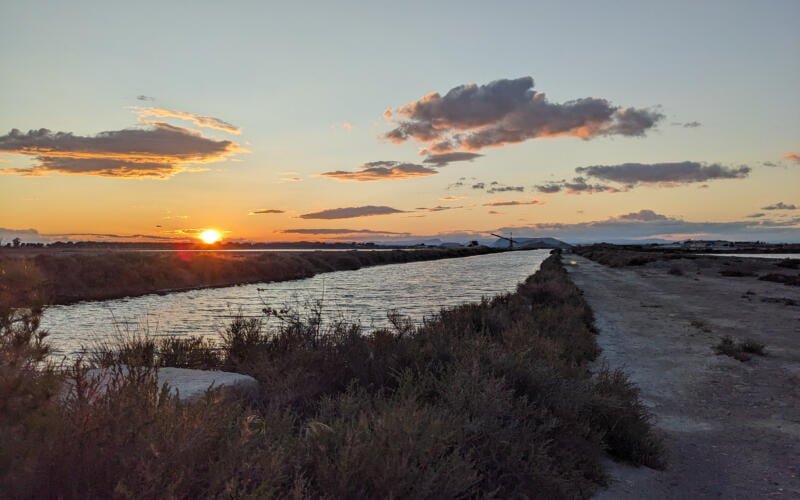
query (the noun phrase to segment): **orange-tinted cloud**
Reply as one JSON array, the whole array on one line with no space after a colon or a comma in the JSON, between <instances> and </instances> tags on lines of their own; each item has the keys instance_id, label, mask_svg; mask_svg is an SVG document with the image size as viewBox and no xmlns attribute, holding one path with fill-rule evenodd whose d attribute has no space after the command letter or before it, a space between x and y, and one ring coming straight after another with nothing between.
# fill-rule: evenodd
<instances>
[{"instance_id":1,"label":"orange-tinted cloud","mask_svg":"<svg viewBox=\"0 0 800 500\"><path fill-rule=\"evenodd\" d=\"M544 93L533 90L534 82L530 76L516 79L500 79L485 85L468 84L455 87L442 96L438 93L430 93L415 101L383 114L397 125L384 136L394 142L403 142L410 139L427 144L428 151L443 153L459 150L475 151L488 147L496 147L537 138L560 137L566 136L587 139L608 135L642 136L664 117L661 113L653 110L615 106L605 99L589 97L562 103L549 103Z\"/></svg>"},{"instance_id":2,"label":"orange-tinted cloud","mask_svg":"<svg viewBox=\"0 0 800 500\"><path fill-rule=\"evenodd\" d=\"M786 152L788 153L784 154L783 159L795 162L800 163L800 153L794 152Z\"/></svg>"},{"instance_id":3,"label":"orange-tinted cloud","mask_svg":"<svg viewBox=\"0 0 800 500\"><path fill-rule=\"evenodd\" d=\"M140 121L144 123L152 124L155 122L150 118L174 118L190 122L199 127L214 129L237 135L241 133L241 129L229 123L218 118L196 114L187 112L156 107L147 107L145 108L134 108Z\"/></svg>"},{"instance_id":4,"label":"orange-tinted cloud","mask_svg":"<svg viewBox=\"0 0 800 500\"><path fill-rule=\"evenodd\" d=\"M439 172L435 169L418 164L408 163L403 163L395 161L376 161L363 164L355 170L351 171L340 170L321 173L320 176L342 181L366 181L389 180L400 180L434 175Z\"/></svg>"},{"instance_id":5,"label":"orange-tinted cloud","mask_svg":"<svg viewBox=\"0 0 800 500\"><path fill-rule=\"evenodd\" d=\"M0 173L37 176L53 173L132 178L166 178L178 172L198 168L191 165L216 162L242 150L235 142L210 139L197 132L163 123L156 123L150 127L139 129L128 129L102 132L94 136L79 136L66 132L53 132L47 129L31 130L26 134L14 128L9 134L0 137L0 153L20 154L34 157L38 163L29 168L1 169Z\"/></svg>"},{"instance_id":6,"label":"orange-tinted cloud","mask_svg":"<svg viewBox=\"0 0 800 500\"><path fill-rule=\"evenodd\" d=\"M509 206L532 205L540 205L544 203L539 200L533 199L528 201L516 201L518 200L510 201L501 201L485 203L482 205L488 207Z\"/></svg>"}]
</instances>

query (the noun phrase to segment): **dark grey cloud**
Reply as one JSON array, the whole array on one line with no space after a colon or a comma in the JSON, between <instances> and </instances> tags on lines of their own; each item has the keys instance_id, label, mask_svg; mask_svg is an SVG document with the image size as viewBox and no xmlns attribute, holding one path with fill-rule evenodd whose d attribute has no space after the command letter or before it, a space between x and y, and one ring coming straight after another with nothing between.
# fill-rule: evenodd
<instances>
[{"instance_id":1,"label":"dark grey cloud","mask_svg":"<svg viewBox=\"0 0 800 500\"><path fill-rule=\"evenodd\" d=\"M153 127L102 132L94 136L80 136L65 132L53 132L47 129L30 130L26 133L14 128L6 135L0 137L0 151L34 157L37 162L32 168L12 169L0 169L0 173L26 175L45 175L49 173L77 174L113 177L167 177L184 170L191 169L191 165L219 161L232 154L241 151L237 144L226 140L213 140L193 131L157 122Z\"/></svg>"},{"instance_id":2,"label":"dark grey cloud","mask_svg":"<svg viewBox=\"0 0 800 500\"><path fill-rule=\"evenodd\" d=\"M489 207L508 206L533 205L539 205L544 203L539 200L533 199L534 200L522 201L517 200L507 201L500 201L484 203L483 206Z\"/></svg>"},{"instance_id":3,"label":"dark grey cloud","mask_svg":"<svg viewBox=\"0 0 800 500\"><path fill-rule=\"evenodd\" d=\"M761 218L766 216L766 214L764 213L755 213L745 216L748 218Z\"/></svg>"},{"instance_id":4,"label":"dark grey cloud","mask_svg":"<svg viewBox=\"0 0 800 500\"><path fill-rule=\"evenodd\" d=\"M363 229L350 229L328 228L302 228L300 229L286 229L281 231L282 233L289 234L318 235L354 235L365 234L388 235L408 236L411 233Z\"/></svg>"},{"instance_id":5,"label":"dark grey cloud","mask_svg":"<svg viewBox=\"0 0 800 500\"><path fill-rule=\"evenodd\" d=\"M799 208L793 204L787 204L783 202L778 202L768 206L762 207L762 210L796 210Z\"/></svg>"},{"instance_id":6,"label":"dark grey cloud","mask_svg":"<svg viewBox=\"0 0 800 500\"><path fill-rule=\"evenodd\" d=\"M395 128L386 134L387 138L398 143L411 139L428 144L428 151L436 153L444 153L460 149L473 151L492 146L501 146L537 138L569 136L585 139L608 135L642 136L664 117L660 112L649 109L625 108L613 105L608 100L592 97L582 98L562 103L549 103L544 93L533 90L534 82L530 76L514 79L500 79L484 85L467 84L455 87L442 96L435 92L385 114L389 118L399 117Z\"/></svg>"},{"instance_id":7,"label":"dark grey cloud","mask_svg":"<svg viewBox=\"0 0 800 500\"><path fill-rule=\"evenodd\" d=\"M639 211L620 215L615 218L616 220L625 221L647 222L660 221L667 221L671 219L664 215L656 213L655 211L648 209L643 209Z\"/></svg>"},{"instance_id":8,"label":"dark grey cloud","mask_svg":"<svg viewBox=\"0 0 800 500\"><path fill-rule=\"evenodd\" d=\"M341 219L371 216L395 214L400 213L404 213L404 211L386 206L371 206L351 207L339 208L323 210L318 212L303 214L298 217L305 219Z\"/></svg>"},{"instance_id":9,"label":"dark grey cloud","mask_svg":"<svg viewBox=\"0 0 800 500\"><path fill-rule=\"evenodd\" d=\"M326 177L343 181L365 181L388 180L397 180L434 175L439 172L435 169L422 165L411 163L405 163L394 161L375 161L366 163L352 171L341 170L325 172L319 175Z\"/></svg>"},{"instance_id":10,"label":"dark grey cloud","mask_svg":"<svg viewBox=\"0 0 800 500\"><path fill-rule=\"evenodd\" d=\"M157 100L153 97L141 94L136 96L136 99L140 101L154 101Z\"/></svg>"},{"instance_id":11,"label":"dark grey cloud","mask_svg":"<svg viewBox=\"0 0 800 500\"><path fill-rule=\"evenodd\" d=\"M548 194L558 193L563 191L569 194L577 194L614 193L621 192L625 190L616 187L604 184L588 182L586 178L579 176L569 181L564 180L552 182L534 186L537 191Z\"/></svg>"},{"instance_id":12,"label":"dark grey cloud","mask_svg":"<svg viewBox=\"0 0 800 500\"><path fill-rule=\"evenodd\" d=\"M628 163L617 165L600 165L575 168L577 173L606 181L614 182L630 186L645 184L673 185L704 182L717 179L739 179L747 177L751 170L748 166L729 167L718 164L705 164L689 161L680 162L647 164L637 163Z\"/></svg>"},{"instance_id":13,"label":"dark grey cloud","mask_svg":"<svg viewBox=\"0 0 800 500\"><path fill-rule=\"evenodd\" d=\"M422 211L433 212L438 212L457 209L465 208L462 206L445 206L440 205L433 207L418 207L414 210Z\"/></svg>"},{"instance_id":14,"label":"dark grey cloud","mask_svg":"<svg viewBox=\"0 0 800 500\"><path fill-rule=\"evenodd\" d=\"M764 161L766 162L762 162L762 165L768 167L776 167L781 166L777 163L769 161Z\"/></svg>"},{"instance_id":15,"label":"dark grey cloud","mask_svg":"<svg viewBox=\"0 0 800 500\"><path fill-rule=\"evenodd\" d=\"M525 189L524 186L513 186L503 185L497 184L499 185L492 186L490 185L486 190L486 192L491 194L503 192L524 192Z\"/></svg>"},{"instance_id":16,"label":"dark grey cloud","mask_svg":"<svg viewBox=\"0 0 800 500\"><path fill-rule=\"evenodd\" d=\"M286 212L284 210L272 209L257 209L252 211L251 211L247 214L249 215L266 214L281 214Z\"/></svg>"},{"instance_id":17,"label":"dark grey cloud","mask_svg":"<svg viewBox=\"0 0 800 500\"><path fill-rule=\"evenodd\" d=\"M484 155L467 152L450 152L452 153L432 154L427 156L422 163L433 164L439 167L445 166L452 162L471 161Z\"/></svg>"},{"instance_id":18,"label":"dark grey cloud","mask_svg":"<svg viewBox=\"0 0 800 500\"><path fill-rule=\"evenodd\" d=\"M702 123L701 123L697 121L691 121L689 122L673 122L672 125L677 126L679 126L685 128L696 128L702 126Z\"/></svg>"}]
</instances>

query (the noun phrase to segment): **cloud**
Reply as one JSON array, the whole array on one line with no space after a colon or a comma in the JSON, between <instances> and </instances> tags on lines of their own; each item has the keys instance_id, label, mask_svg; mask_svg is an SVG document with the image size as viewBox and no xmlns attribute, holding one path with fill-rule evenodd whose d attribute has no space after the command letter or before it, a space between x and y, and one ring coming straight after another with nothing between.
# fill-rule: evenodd
<instances>
[{"instance_id":1,"label":"cloud","mask_svg":"<svg viewBox=\"0 0 800 500\"><path fill-rule=\"evenodd\" d=\"M375 161L364 164L353 171L346 171L340 170L322 173L321 176L343 181L365 181L388 180L399 180L434 175L438 173L436 169L417 164L409 163L403 163L395 161Z\"/></svg>"},{"instance_id":2,"label":"cloud","mask_svg":"<svg viewBox=\"0 0 800 500\"><path fill-rule=\"evenodd\" d=\"M614 220L625 221L648 222L659 221L666 221L671 219L664 215L660 214L648 209L643 209L637 212L634 212L617 216Z\"/></svg>"},{"instance_id":3,"label":"cloud","mask_svg":"<svg viewBox=\"0 0 800 500\"><path fill-rule=\"evenodd\" d=\"M639 163L628 163L617 165L600 165L575 168L577 173L602 180L614 182L626 185L630 187L640 184L674 185L703 182L716 179L739 179L747 177L751 170L748 166L728 167L718 164L705 164L689 161L682 162L645 164Z\"/></svg>"},{"instance_id":4,"label":"cloud","mask_svg":"<svg viewBox=\"0 0 800 500\"><path fill-rule=\"evenodd\" d=\"M672 125L677 126L679 126L685 128L696 128L702 126L702 123L701 123L697 121L691 121L689 122L673 122Z\"/></svg>"},{"instance_id":5,"label":"cloud","mask_svg":"<svg viewBox=\"0 0 800 500\"><path fill-rule=\"evenodd\" d=\"M387 206L371 206L352 207L329 209L318 212L303 214L298 217L305 219L343 219L369 216L386 215L406 212Z\"/></svg>"},{"instance_id":6,"label":"cloud","mask_svg":"<svg viewBox=\"0 0 800 500\"><path fill-rule=\"evenodd\" d=\"M4 245L13 241L13 239L18 238L23 242L30 243L35 243L46 242L47 238L42 235L35 229L13 229L0 227L0 244Z\"/></svg>"},{"instance_id":7,"label":"cloud","mask_svg":"<svg viewBox=\"0 0 800 500\"><path fill-rule=\"evenodd\" d=\"M0 169L0 173L38 176L54 173L136 178L144 177L164 178L189 169L191 164L200 164L221 161L231 154L243 151L237 144L226 140L214 140L203 136L197 132L163 123L156 123L151 127L140 129L127 129L102 132L93 136L79 136L66 132L53 132L47 129L31 130L26 133L14 128L6 135L0 137L0 152L32 156L38 162L30 168Z\"/></svg>"},{"instance_id":8,"label":"cloud","mask_svg":"<svg viewBox=\"0 0 800 500\"><path fill-rule=\"evenodd\" d=\"M136 99L140 101L154 101L157 100L153 97L145 95L141 95L141 94L136 96Z\"/></svg>"},{"instance_id":9,"label":"cloud","mask_svg":"<svg viewBox=\"0 0 800 500\"><path fill-rule=\"evenodd\" d=\"M532 205L539 205L544 203L539 200L534 199L527 201L516 201L518 200L510 201L501 201L485 203L482 205L487 207L491 206L493 207L504 206L509 206Z\"/></svg>"},{"instance_id":10,"label":"cloud","mask_svg":"<svg viewBox=\"0 0 800 500\"><path fill-rule=\"evenodd\" d=\"M248 214L248 215L269 214L282 214L286 212L284 210L272 209L257 209L252 211L251 210Z\"/></svg>"},{"instance_id":11,"label":"cloud","mask_svg":"<svg viewBox=\"0 0 800 500\"><path fill-rule=\"evenodd\" d=\"M155 107L149 107L145 108L134 108L139 120L148 124L154 124L150 118L174 118L190 122L199 127L214 129L237 135L242 132L239 128L229 123L218 118L207 116L181 111Z\"/></svg>"},{"instance_id":12,"label":"cloud","mask_svg":"<svg viewBox=\"0 0 800 500\"><path fill-rule=\"evenodd\" d=\"M748 218L761 218L767 215L764 213L754 213L746 216Z\"/></svg>"},{"instance_id":13,"label":"cloud","mask_svg":"<svg viewBox=\"0 0 800 500\"><path fill-rule=\"evenodd\" d=\"M589 97L561 103L548 102L544 93L533 90L534 82L530 76L514 79L500 79L484 85L468 84L453 88L443 96L435 92L426 95L414 102L386 112L384 116L396 122L396 126L384 136L395 142L403 142L410 139L427 144L430 152L444 153L460 149L474 151L493 146L501 146L538 138L570 136L586 139L609 135L641 136L663 118L662 114L653 110L615 106L605 99Z\"/></svg>"},{"instance_id":14,"label":"cloud","mask_svg":"<svg viewBox=\"0 0 800 500\"><path fill-rule=\"evenodd\" d=\"M788 152L783 155L783 159L797 163L800 163L800 153L794 152Z\"/></svg>"},{"instance_id":15,"label":"cloud","mask_svg":"<svg viewBox=\"0 0 800 500\"><path fill-rule=\"evenodd\" d=\"M282 233L287 234L320 235L324 235L369 234L406 236L411 233L363 229L349 229L327 228L310 229L303 228L301 229L286 229L281 231Z\"/></svg>"},{"instance_id":16,"label":"cloud","mask_svg":"<svg viewBox=\"0 0 800 500\"><path fill-rule=\"evenodd\" d=\"M763 163L762 161L762 165L768 167L776 167L781 166L777 163L768 161L764 161Z\"/></svg>"},{"instance_id":17,"label":"cloud","mask_svg":"<svg viewBox=\"0 0 800 500\"><path fill-rule=\"evenodd\" d=\"M439 167L445 166L452 162L467 161L471 161L484 155L467 152L450 152L452 153L433 154L426 157L422 163L433 164Z\"/></svg>"},{"instance_id":18,"label":"cloud","mask_svg":"<svg viewBox=\"0 0 800 500\"><path fill-rule=\"evenodd\" d=\"M498 231L511 232L520 237L533 236L551 236L575 243L605 241L609 242L620 241L669 239L667 240L699 239L755 240L774 241L800 241L800 218L783 221L765 219L723 222L688 221L644 209L637 212L610 217L606 219L571 224L555 223L546 223L524 226L497 228Z\"/></svg>"},{"instance_id":19,"label":"cloud","mask_svg":"<svg viewBox=\"0 0 800 500\"><path fill-rule=\"evenodd\" d=\"M798 208L795 204L788 204L781 202L779 202L772 205L762 207L762 210L797 210Z\"/></svg>"},{"instance_id":20,"label":"cloud","mask_svg":"<svg viewBox=\"0 0 800 500\"><path fill-rule=\"evenodd\" d=\"M617 193L625 190L613 186L597 183L590 183L583 177L577 176L571 181L562 180L534 186L535 189L542 193L551 194L563 191L569 194L579 195L584 193L589 194L602 193L606 192L611 193Z\"/></svg>"},{"instance_id":21,"label":"cloud","mask_svg":"<svg viewBox=\"0 0 800 500\"><path fill-rule=\"evenodd\" d=\"M100 233L82 232L76 232L54 233L40 234L34 230L27 230L32 231L38 235L36 238L30 238L20 237L24 241L53 242L56 241L101 241L105 240L122 241L185 241L186 237L178 237L149 234L137 234ZM4 229L0 229L0 235L2 235Z\"/></svg>"},{"instance_id":22,"label":"cloud","mask_svg":"<svg viewBox=\"0 0 800 500\"><path fill-rule=\"evenodd\" d=\"M414 210L422 211L433 212L438 212L457 209L465 208L462 206L445 206L440 205L428 208L424 207L418 207Z\"/></svg>"}]
</instances>

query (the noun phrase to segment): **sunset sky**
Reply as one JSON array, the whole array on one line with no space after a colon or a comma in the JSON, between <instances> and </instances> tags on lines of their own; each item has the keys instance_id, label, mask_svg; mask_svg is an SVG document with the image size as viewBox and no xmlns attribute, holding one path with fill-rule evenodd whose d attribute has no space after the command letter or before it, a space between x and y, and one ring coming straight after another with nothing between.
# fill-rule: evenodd
<instances>
[{"instance_id":1,"label":"sunset sky","mask_svg":"<svg viewBox=\"0 0 800 500\"><path fill-rule=\"evenodd\" d=\"M229 240L388 240L432 237L459 241L506 230L520 236L554 236L568 241L711 238L800 241L800 1L549 2L112 2L0 2L0 238L38 241L95 239L124 240L187 238L213 227Z\"/></svg>"}]
</instances>

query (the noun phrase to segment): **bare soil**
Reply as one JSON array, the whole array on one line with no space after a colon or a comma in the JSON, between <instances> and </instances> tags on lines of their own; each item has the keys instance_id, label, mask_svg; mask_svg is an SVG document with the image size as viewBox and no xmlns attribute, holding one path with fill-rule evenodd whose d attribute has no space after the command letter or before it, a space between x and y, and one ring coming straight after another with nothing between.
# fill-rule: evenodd
<instances>
[{"instance_id":1,"label":"bare soil","mask_svg":"<svg viewBox=\"0 0 800 500\"><path fill-rule=\"evenodd\" d=\"M609 461L610 486L596 498L800 498L800 305L800 287L758 280L758 276L777 267L775 261L734 258L681 259L655 262L635 267L610 268L576 255L564 255L564 263L576 285L581 288L595 315L603 354L598 362L624 369L641 390L641 397L655 418L656 428L663 434L668 451L668 466L663 472ZM744 362L714 352L714 347L724 335L738 341L752 339L766 345L766 354ZM753 275L737 277L721 275L720 270L744 268Z\"/></svg>"}]
</instances>

